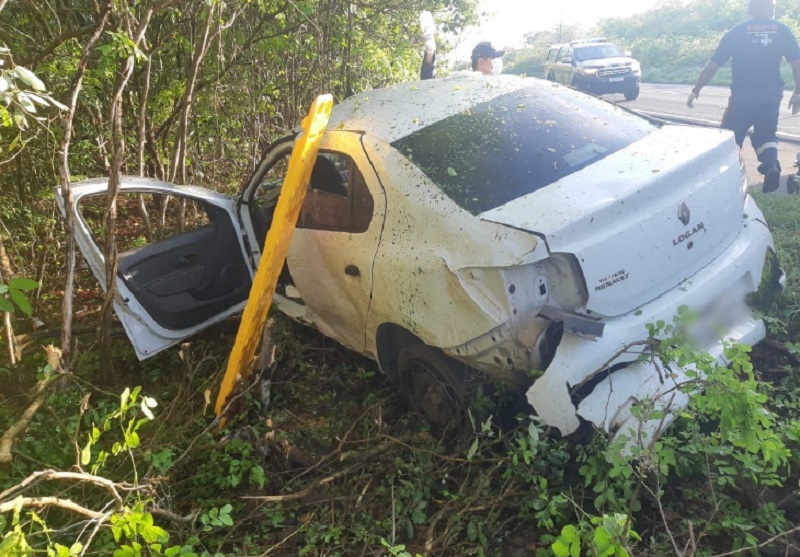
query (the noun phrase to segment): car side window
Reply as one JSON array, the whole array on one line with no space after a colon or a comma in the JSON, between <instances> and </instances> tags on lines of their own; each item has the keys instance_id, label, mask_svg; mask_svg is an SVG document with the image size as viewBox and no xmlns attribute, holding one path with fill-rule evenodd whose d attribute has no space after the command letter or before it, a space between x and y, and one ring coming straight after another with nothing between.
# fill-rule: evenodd
<instances>
[{"instance_id":1,"label":"car side window","mask_svg":"<svg viewBox=\"0 0 800 557\"><path fill-rule=\"evenodd\" d=\"M556 57L558 52L558 49L550 49L548 52L547 59L545 59L549 62L553 61Z\"/></svg>"},{"instance_id":2,"label":"car side window","mask_svg":"<svg viewBox=\"0 0 800 557\"><path fill-rule=\"evenodd\" d=\"M298 228L338 232L363 233L368 229L372 219L374 208L374 201L361 172L353 159L342 153L327 151L319 154L313 171L304 203L298 221Z\"/></svg>"}]
</instances>

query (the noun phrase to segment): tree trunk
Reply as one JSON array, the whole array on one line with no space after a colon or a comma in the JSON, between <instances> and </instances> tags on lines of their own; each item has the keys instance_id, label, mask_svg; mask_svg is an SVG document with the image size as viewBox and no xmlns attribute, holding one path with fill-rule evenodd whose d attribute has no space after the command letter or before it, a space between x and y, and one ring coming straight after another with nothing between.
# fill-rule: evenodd
<instances>
[{"instance_id":1,"label":"tree trunk","mask_svg":"<svg viewBox=\"0 0 800 557\"><path fill-rule=\"evenodd\" d=\"M211 5L207 12L201 37L196 42L182 105L177 139L173 159L173 165L170 182L183 185L186 181L186 170L185 166L188 129L188 123L194 98L194 94L200 67L207 51L210 40L211 25L214 19L215 7Z\"/></svg>"},{"instance_id":2,"label":"tree trunk","mask_svg":"<svg viewBox=\"0 0 800 557\"><path fill-rule=\"evenodd\" d=\"M150 81L152 65L152 53L148 54L142 80L143 82L139 97L139 111L137 140L138 172L140 176L145 176L145 148L147 140L146 134L147 118L147 102L149 97ZM145 202L144 196L140 194L138 198L139 209L142 217L147 241L153 242L152 226Z\"/></svg>"},{"instance_id":3,"label":"tree trunk","mask_svg":"<svg viewBox=\"0 0 800 557\"><path fill-rule=\"evenodd\" d=\"M4 328L9 351L9 360L11 366L15 366L17 361L15 356L16 352L14 337L14 333L11 321L11 314L8 312L3 312ZM0 238L0 283L6 283L12 278L13 274L8 256L1 235Z\"/></svg>"},{"instance_id":4,"label":"tree trunk","mask_svg":"<svg viewBox=\"0 0 800 557\"><path fill-rule=\"evenodd\" d=\"M106 206L104 218L104 253L106 288L100 323L100 359L101 369L107 379L113 378L114 374L111 346L111 320L113 312L113 303L116 293L116 277L118 264L116 245L116 229L117 201L120 185L120 178L125 152L125 138L122 119L124 93L134 69L136 57L132 53L125 61L116 83L112 97L109 120L112 127L111 139L112 145L111 151L112 155L106 198ZM152 7L145 14L133 39L137 47L141 44L148 25L153 13Z\"/></svg>"},{"instance_id":5,"label":"tree trunk","mask_svg":"<svg viewBox=\"0 0 800 557\"><path fill-rule=\"evenodd\" d=\"M102 35L108 20L111 9L111 0L104 5L102 14L95 30L83 48L70 96L63 137L61 141L59 157L60 159L59 172L65 207L66 253L66 273L64 293L62 303L62 333L61 338L62 368L65 372L70 370L70 355L75 271L76 255L76 246L74 230L74 220L72 214L74 203L71 187L71 180L69 166L69 149L72 136L74 119L78 99L87 65L95 43Z\"/></svg>"}]
</instances>

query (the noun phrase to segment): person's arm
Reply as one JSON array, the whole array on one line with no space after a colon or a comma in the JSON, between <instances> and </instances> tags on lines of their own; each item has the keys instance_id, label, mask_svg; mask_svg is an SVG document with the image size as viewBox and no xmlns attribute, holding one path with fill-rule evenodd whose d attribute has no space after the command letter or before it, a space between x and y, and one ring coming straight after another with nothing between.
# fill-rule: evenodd
<instances>
[{"instance_id":1,"label":"person's arm","mask_svg":"<svg viewBox=\"0 0 800 557\"><path fill-rule=\"evenodd\" d=\"M794 91L789 100L788 107L793 116L800 112L800 47L796 38L792 32L786 28L787 32L783 54L785 58L791 66L794 80Z\"/></svg>"},{"instance_id":2,"label":"person's arm","mask_svg":"<svg viewBox=\"0 0 800 557\"><path fill-rule=\"evenodd\" d=\"M700 72L695 85L692 91L694 94L699 96L700 91L707 85L718 71L720 66L712 60L708 62L704 69Z\"/></svg>"},{"instance_id":3,"label":"person's arm","mask_svg":"<svg viewBox=\"0 0 800 557\"><path fill-rule=\"evenodd\" d=\"M688 97L687 101L687 105L689 108L693 108L694 102L699 96L700 92L711 80L717 72L720 66L712 60L708 62L708 63L700 73L694 87Z\"/></svg>"},{"instance_id":4,"label":"person's arm","mask_svg":"<svg viewBox=\"0 0 800 557\"><path fill-rule=\"evenodd\" d=\"M724 35L710 60L700 73L694 87L688 97L687 104L688 108L693 108L694 101L698 98L702 88L708 84L717 72L721 66L725 64L731 56L735 37L729 32Z\"/></svg>"},{"instance_id":5,"label":"person's arm","mask_svg":"<svg viewBox=\"0 0 800 557\"><path fill-rule=\"evenodd\" d=\"M789 100L788 107L792 114L795 115L800 111L800 58L789 63L792 69L795 87L794 91Z\"/></svg>"}]
</instances>

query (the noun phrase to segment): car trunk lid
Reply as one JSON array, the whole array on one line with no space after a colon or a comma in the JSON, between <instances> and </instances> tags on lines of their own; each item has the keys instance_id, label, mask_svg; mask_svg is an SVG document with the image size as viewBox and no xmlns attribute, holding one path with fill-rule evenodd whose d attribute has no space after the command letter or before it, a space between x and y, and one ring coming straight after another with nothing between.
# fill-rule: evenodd
<instances>
[{"instance_id":1,"label":"car trunk lid","mask_svg":"<svg viewBox=\"0 0 800 557\"><path fill-rule=\"evenodd\" d=\"M676 126L667 126L632 145L549 186L481 214L481 218L531 232L544 237L551 252L574 254L582 269L589 295L586 310L606 316L615 316L629 312L676 286L707 265L735 239L742 225L744 199L742 170L732 135L726 131Z\"/></svg>"}]
</instances>

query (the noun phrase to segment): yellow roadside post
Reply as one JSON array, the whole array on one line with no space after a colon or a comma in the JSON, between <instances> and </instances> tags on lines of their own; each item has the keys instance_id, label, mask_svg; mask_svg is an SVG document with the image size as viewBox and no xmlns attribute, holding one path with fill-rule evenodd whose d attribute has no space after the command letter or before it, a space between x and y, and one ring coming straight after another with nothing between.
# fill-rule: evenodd
<instances>
[{"instance_id":1,"label":"yellow roadside post","mask_svg":"<svg viewBox=\"0 0 800 557\"><path fill-rule=\"evenodd\" d=\"M224 425L226 419L221 414L238 380L246 381L252 373L253 361L277 285L277 281L285 261L319 149L330 115L333 102L331 95L322 95L316 98L302 124L302 131L295 142L270 229L268 233L234 345L220 389L215 408L216 415L220 418L220 426Z\"/></svg>"}]
</instances>

